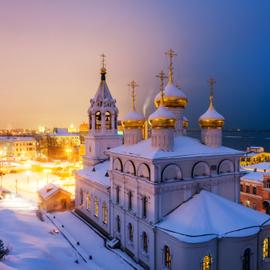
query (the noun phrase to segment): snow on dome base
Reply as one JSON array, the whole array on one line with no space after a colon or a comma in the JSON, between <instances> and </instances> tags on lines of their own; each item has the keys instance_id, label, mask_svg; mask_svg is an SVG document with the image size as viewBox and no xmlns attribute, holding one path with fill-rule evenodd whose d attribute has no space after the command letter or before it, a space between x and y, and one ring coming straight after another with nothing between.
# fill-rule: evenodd
<instances>
[{"instance_id":1,"label":"snow on dome base","mask_svg":"<svg viewBox=\"0 0 270 270\"><path fill-rule=\"evenodd\" d=\"M187 98L184 92L182 91L173 84L169 82L165 88L164 91L164 105L167 107L182 107L184 108L187 104ZM155 98L155 103L156 107L158 107L160 102L160 97L161 99L160 92Z\"/></svg>"},{"instance_id":2,"label":"snow on dome base","mask_svg":"<svg viewBox=\"0 0 270 270\"><path fill-rule=\"evenodd\" d=\"M162 106L160 106L156 111L149 116L149 121L152 126L152 128L172 128L175 126L175 122L176 120L174 114L167 109L166 107Z\"/></svg>"},{"instance_id":3,"label":"snow on dome base","mask_svg":"<svg viewBox=\"0 0 270 270\"><path fill-rule=\"evenodd\" d=\"M199 121L200 126L203 127L210 127L214 128L223 127L224 123L224 117L216 111L212 103L210 103L210 105L208 109L204 114L200 116Z\"/></svg>"}]
</instances>

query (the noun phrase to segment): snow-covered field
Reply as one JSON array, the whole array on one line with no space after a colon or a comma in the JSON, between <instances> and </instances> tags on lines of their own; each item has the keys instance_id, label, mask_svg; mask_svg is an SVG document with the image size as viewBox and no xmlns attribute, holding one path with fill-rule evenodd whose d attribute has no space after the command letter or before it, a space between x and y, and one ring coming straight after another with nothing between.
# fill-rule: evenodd
<instances>
[{"instance_id":1,"label":"snow-covered field","mask_svg":"<svg viewBox=\"0 0 270 270\"><path fill-rule=\"evenodd\" d=\"M48 216L54 221L55 225L46 217L44 223L36 217L34 204L19 197L14 197L9 199L0 200L0 237L11 249L10 254L2 261L0 261L0 270L60 270L115 269L119 270L142 269L136 264L126 255L120 251L112 251L105 248L103 239L79 219L69 212L59 213L55 214L55 219L52 214ZM50 233L58 227L62 233ZM89 258L90 254L92 257L91 261ZM79 240L80 245L76 245ZM77 259L79 263L74 263Z\"/></svg>"}]
</instances>

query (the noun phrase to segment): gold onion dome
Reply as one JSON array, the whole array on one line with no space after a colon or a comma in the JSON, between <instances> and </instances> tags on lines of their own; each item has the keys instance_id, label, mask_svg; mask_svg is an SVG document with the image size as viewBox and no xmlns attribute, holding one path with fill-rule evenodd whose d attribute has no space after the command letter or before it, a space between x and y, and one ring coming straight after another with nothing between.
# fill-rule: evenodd
<instances>
[{"instance_id":1,"label":"gold onion dome","mask_svg":"<svg viewBox=\"0 0 270 270\"><path fill-rule=\"evenodd\" d=\"M149 121L153 129L154 128L174 128L175 126L176 120L175 115L166 108L164 104L164 100L163 83L164 78L167 78L162 70L159 75L156 77L160 78L161 83L160 88L160 97L161 97L160 101L159 106L156 111L149 116Z\"/></svg>"},{"instance_id":2,"label":"gold onion dome","mask_svg":"<svg viewBox=\"0 0 270 270\"><path fill-rule=\"evenodd\" d=\"M189 119L188 121L187 117L184 116L183 119L183 124L182 124L184 129L187 129L189 126Z\"/></svg>"},{"instance_id":3,"label":"gold onion dome","mask_svg":"<svg viewBox=\"0 0 270 270\"><path fill-rule=\"evenodd\" d=\"M169 66L169 78L168 83L164 90L164 96L163 100L164 104L165 107L174 108L185 108L188 102L187 98L184 92L180 89L175 86L173 82L173 63L172 61L173 57L177 55L171 48L170 50L169 50L165 53L169 58L170 65ZM160 93L156 96L155 101L155 106L158 107L160 103L161 99L161 95Z\"/></svg>"},{"instance_id":4,"label":"gold onion dome","mask_svg":"<svg viewBox=\"0 0 270 270\"><path fill-rule=\"evenodd\" d=\"M208 110L202 115L201 115L199 119L199 123L202 128L222 128L224 125L224 121L225 121L224 117L215 110L213 103L213 87L215 82L213 79L209 79L210 88L211 88L210 98L210 102Z\"/></svg>"},{"instance_id":5,"label":"gold onion dome","mask_svg":"<svg viewBox=\"0 0 270 270\"><path fill-rule=\"evenodd\" d=\"M123 128L142 128L145 122L145 120L144 116L140 113L137 112L135 106L135 88L139 86L135 81L133 81L127 86L131 87L132 91L131 93L132 101L132 110L123 118L122 123Z\"/></svg>"}]
</instances>

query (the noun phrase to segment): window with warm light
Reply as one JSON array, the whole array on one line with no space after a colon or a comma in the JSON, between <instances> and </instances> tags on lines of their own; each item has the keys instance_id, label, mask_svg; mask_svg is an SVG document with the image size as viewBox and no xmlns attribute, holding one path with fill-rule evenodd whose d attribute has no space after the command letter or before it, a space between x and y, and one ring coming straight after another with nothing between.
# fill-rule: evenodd
<instances>
[{"instance_id":1,"label":"window with warm light","mask_svg":"<svg viewBox=\"0 0 270 270\"><path fill-rule=\"evenodd\" d=\"M87 210L90 210L91 206L91 197L90 193L87 193Z\"/></svg>"},{"instance_id":2,"label":"window with warm light","mask_svg":"<svg viewBox=\"0 0 270 270\"><path fill-rule=\"evenodd\" d=\"M95 129L97 130L101 129L101 112L99 111L97 111L95 115Z\"/></svg>"},{"instance_id":3,"label":"window with warm light","mask_svg":"<svg viewBox=\"0 0 270 270\"><path fill-rule=\"evenodd\" d=\"M164 265L166 268L167 269L171 269L171 255L169 247L166 245L165 244L164 251Z\"/></svg>"},{"instance_id":4,"label":"window with warm light","mask_svg":"<svg viewBox=\"0 0 270 270\"><path fill-rule=\"evenodd\" d=\"M212 263L212 259L210 255L205 255L207 256L204 256L202 264L202 270L209 270L213 269L211 267Z\"/></svg>"},{"instance_id":5,"label":"window with warm light","mask_svg":"<svg viewBox=\"0 0 270 270\"><path fill-rule=\"evenodd\" d=\"M108 111L106 111L105 116L105 121L106 129L112 129L112 124L111 113Z\"/></svg>"},{"instance_id":6,"label":"window with warm light","mask_svg":"<svg viewBox=\"0 0 270 270\"><path fill-rule=\"evenodd\" d=\"M104 202L102 206L103 218L103 222L104 224L108 224L108 211L107 204Z\"/></svg>"},{"instance_id":7,"label":"window with warm light","mask_svg":"<svg viewBox=\"0 0 270 270\"><path fill-rule=\"evenodd\" d=\"M96 196L94 202L95 200L95 216L98 217L99 213L99 202L97 197Z\"/></svg>"},{"instance_id":8,"label":"window with warm light","mask_svg":"<svg viewBox=\"0 0 270 270\"><path fill-rule=\"evenodd\" d=\"M263 259L269 258L270 256L269 247L270 243L269 238L265 238L263 242Z\"/></svg>"}]
</instances>

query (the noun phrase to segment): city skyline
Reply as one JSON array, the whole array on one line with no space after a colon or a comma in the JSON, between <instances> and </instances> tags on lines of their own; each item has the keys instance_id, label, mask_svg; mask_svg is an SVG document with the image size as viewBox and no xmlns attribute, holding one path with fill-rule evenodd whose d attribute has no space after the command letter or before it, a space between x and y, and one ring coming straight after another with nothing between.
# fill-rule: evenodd
<instances>
[{"instance_id":1,"label":"city skyline","mask_svg":"<svg viewBox=\"0 0 270 270\"><path fill-rule=\"evenodd\" d=\"M88 1L59 1L35 2L7 1L0 3L0 31L2 38L0 49L0 89L1 93L0 106L1 115L0 128L14 128L19 127L36 128L40 125L51 127L58 126L67 126L71 123L78 124L87 120L87 109L90 99L97 90L100 78L100 54L106 53L107 81L110 89L117 100L117 105L120 111L120 119L127 113L131 106L128 84L133 79L140 85L137 90L137 108L142 111L145 102L153 103L153 99L159 88L159 83L155 76L162 69L168 73L168 62L164 54L167 49L172 48L179 54L174 60L175 82L179 84L187 95L189 100L186 113L192 128L199 128L197 121L200 115L206 111L209 103L209 87L207 81L210 76L216 79L214 107L225 117L225 128L270 129L270 124L267 123L268 111L270 59L269 46L270 36L269 19L270 4L265 0L256 5L253 1L225 2L213 3L209 0L198 6L193 0L188 3L173 1L169 4L161 1L116 2L102 1L93 5ZM148 107L147 114L151 111Z\"/></svg>"}]
</instances>

